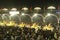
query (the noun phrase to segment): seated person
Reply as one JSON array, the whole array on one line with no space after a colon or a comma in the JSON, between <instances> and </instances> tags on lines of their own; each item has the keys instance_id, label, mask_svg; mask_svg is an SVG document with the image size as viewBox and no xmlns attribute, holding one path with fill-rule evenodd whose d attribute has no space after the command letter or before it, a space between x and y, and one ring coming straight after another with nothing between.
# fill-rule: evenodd
<instances>
[{"instance_id":1,"label":"seated person","mask_svg":"<svg viewBox=\"0 0 60 40\"><path fill-rule=\"evenodd\" d=\"M54 38L53 29L54 31L54 27L51 26L51 24L44 26L42 30L43 30L43 37L48 39L49 37L51 40L52 35L51 35L52 33Z\"/></svg>"},{"instance_id":2,"label":"seated person","mask_svg":"<svg viewBox=\"0 0 60 40\"><path fill-rule=\"evenodd\" d=\"M51 26L51 24L47 25L46 24L43 28L43 30L49 30L53 31L54 29L55 28Z\"/></svg>"},{"instance_id":3,"label":"seated person","mask_svg":"<svg viewBox=\"0 0 60 40\"><path fill-rule=\"evenodd\" d=\"M33 28L34 28L36 33L37 33L38 29L41 29L41 25L40 27L37 23L32 23L34 24L30 27Z\"/></svg>"},{"instance_id":4,"label":"seated person","mask_svg":"<svg viewBox=\"0 0 60 40\"><path fill-rule=\"evenodd\" d=\"M25 23L21 22L18 26L21 28L25 27Z\"/></svg>"},{"instance_id":5,"label":"seated person","mask_svg":"<svg viewBox=\"0 0 60 40\"><path fill-rule=\"evenodd\" d=\"M8 22L10 23L6 23L6 26L15 26L17 24L13 21Z\"/></svg>"}]
</instances>

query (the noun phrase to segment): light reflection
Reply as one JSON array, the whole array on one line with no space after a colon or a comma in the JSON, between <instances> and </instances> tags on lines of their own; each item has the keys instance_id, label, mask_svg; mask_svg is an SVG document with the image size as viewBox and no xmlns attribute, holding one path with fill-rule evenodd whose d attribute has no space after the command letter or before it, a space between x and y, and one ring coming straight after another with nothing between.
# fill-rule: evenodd
<instances>
[{"instance_id":1,"label":"light reflection","mask_svg":"<svg viewBox=\"0 0 60 40\"><path fill-rule=\"evenodd\" d=\"M20 13L18 12L20 11L11 11L8 13L12 16L13 16Z\"/></svg>"}]
</instances>

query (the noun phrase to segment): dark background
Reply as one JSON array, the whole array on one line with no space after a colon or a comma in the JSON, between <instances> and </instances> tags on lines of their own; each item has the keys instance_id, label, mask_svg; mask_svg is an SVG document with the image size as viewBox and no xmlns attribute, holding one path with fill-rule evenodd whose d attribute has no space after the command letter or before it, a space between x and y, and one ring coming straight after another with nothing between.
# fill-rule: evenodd
<instances>
[{"instance_id":1,"label":"dark background","mask_svg":"<svg viewBox=\"0 0 60 40\"><path fill-rule=\"evenodd\" d=\"M44 8L45 6L45 8L52 5L53 6L58 7L59 4L60 6L60 1L58 0L0 0L0 8L10 8L14 7L19 8L26 7L31 8L32 7L33 8L37 6L42 7L40 8Z\"/></svg>"}]
</instances>

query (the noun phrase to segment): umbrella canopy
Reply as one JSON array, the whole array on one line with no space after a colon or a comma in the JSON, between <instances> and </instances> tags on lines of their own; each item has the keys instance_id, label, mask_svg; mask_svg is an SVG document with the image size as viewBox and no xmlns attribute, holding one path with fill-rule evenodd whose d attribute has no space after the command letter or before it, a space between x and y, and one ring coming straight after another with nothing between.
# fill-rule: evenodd
<instances>
[{"instance_id":1,"label":"umbrella canopy","mask_svg":"<svg viewBox=\"0 0 60 40\"><path fill-rule=\"evenodd\" d=\"M31 17L29 16L31 15L25 14L20 16L21 20L21 22L28 23L32 22L31 21Z\"/></svg>"},{"instance_id":2,"label":"umbrella canopy","mask_svg":"<svg viewBox=\"0 0 60 40\"><path fill-rule=\"evenodd\" d=\"M43 16L40 14L34 14L32 17L32 22L35 23L42 24L43 22Z\"/></svg>"},{"instance_id":3,"label":"umbrella canopy","mask_svg":"<svg viewBox=\"0 0 60 40\"><path fill-rule=\"evenodd\" d=\"M45 17L45 23L48 24L50 23L54 25L54 24L58 24L58 19L56 15L52 14L48 15Z\"/></svg>"},{"instance_id":4,"label":"umbrella canopy","mask_svg":"<svg viewBox=\"0 0 60 40\"><path fill-rule=\"evenodd\" d=\"M15 22L16 23L20 23L20 15L16 15L12 16L9 16L12 18L10 20Z\"/></svg>"}]
</instances>

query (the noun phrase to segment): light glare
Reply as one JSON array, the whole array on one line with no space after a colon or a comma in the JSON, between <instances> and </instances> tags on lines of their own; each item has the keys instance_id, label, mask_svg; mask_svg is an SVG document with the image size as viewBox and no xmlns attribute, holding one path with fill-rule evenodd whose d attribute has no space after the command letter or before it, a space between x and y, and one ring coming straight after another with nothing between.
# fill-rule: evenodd
<instances>
[{"instance_id":1,"label":"light glare","mask_svg":"<svg viewBox=\"0 0 60 40\"><path fill-rule=\"evenodd\" d=\"M23 12L22 15L25 15Z\"/></svg>"},{"instance_id":2,"label":"light glare","mask_svg":"<svg viewBox=\"0 0 60 40\"><path fill-rule=\"evenodd\" d=\"M52 14L48 13L47 16L50 16Z\"/></svg>"},{"instance_id":3,"label":"light glare","mask_svg":"<svg viewBox=\"0 0 60 40\"><path fill-rule=\"evenodd\" d=\"M8 13L12 16L20 13L18 12L20 11L11 11Z\"/></svg>"},{"instance_id":4,"label":"light glare","mask_svg":"<svg viewBox=\"0 0 60 40\"><path fill-rule=\"evenodd\" d=\"M32 16L37 16L39 14L35 14Z\"/></svg>"}]
</instances>

